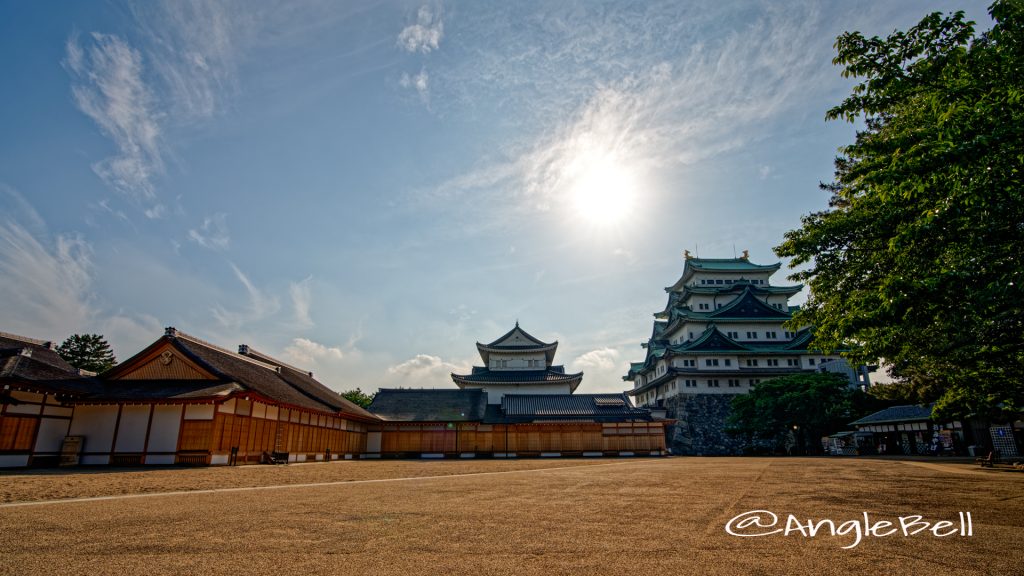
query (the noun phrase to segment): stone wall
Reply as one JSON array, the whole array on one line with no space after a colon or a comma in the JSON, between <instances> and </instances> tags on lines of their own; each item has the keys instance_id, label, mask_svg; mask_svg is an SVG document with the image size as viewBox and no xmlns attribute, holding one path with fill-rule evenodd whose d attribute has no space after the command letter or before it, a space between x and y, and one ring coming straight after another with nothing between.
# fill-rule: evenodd
<instances>
[{"instance_id":1,"label":"stone wall","mask_svg":"<svg viewBox=\"0 0 1024 576\"><path fill-rule=\"evenodd\" d=\"M725 432L726 419L730 412L730 404L735 395L731 394L679 394L665 400L665 406L668 410L667 417L676 419L676 423L669 434L668 445L673 454L690 455L741 455L747 447L747 441L740 437L733 437Z\"/></svg>"}]
</instances>

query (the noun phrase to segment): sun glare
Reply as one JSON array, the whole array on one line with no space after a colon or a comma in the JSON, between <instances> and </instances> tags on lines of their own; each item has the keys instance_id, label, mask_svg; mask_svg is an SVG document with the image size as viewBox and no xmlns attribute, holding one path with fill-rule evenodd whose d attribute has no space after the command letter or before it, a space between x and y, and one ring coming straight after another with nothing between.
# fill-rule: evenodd
<instances>
[{"instance_id":1,"label":"sun glare","mask_svg":"<svg viewBox=\"0 0 1024 576\"><path fill-rule=\"evenodd\" d=\"M597 226L610 226L625 220L631 213L636 200L637 188L636 178L632 171L614 159L606 157L583 163L576 172L572 190L572 202L574 211L586 221Z\"/></svg>"}]
</instances>

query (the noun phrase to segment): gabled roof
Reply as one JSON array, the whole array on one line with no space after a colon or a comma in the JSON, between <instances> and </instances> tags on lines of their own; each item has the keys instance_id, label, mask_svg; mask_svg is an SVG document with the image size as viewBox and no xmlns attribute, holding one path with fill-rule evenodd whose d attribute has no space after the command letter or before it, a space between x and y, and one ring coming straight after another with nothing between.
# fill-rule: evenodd
<instances>
[{"instance_id":1,"label":"gabled roof","mask_svg":"<svg viewBox=\"0 0 1024 576\"><path fill-rule=\"evenodd\" d=\"M352 408L352 404L330 389L318 382L308 373L286 365L277 365L270 357L257 353L263 360L236 353L184 333L169 327L163 336L144 350L104 374L103 378L108 384L107 389L145 387L151 382L154 388L160 388L160 380L131 380L119 379L121 375L128 373L162 347L168 345L199 367L213 376L214 380L196 380L197 385L215 388L214 383L240 385L240 391L250 391L283 404L334 414L341 413L345 416L357 419L372 420L377 419L363 410Z\"/></svg>"},{"instance_id":2,"label":"gabled roof","mask_svg":"<svg viewBox=\"0 0 1024 576\"><path fill-rule=\"evenodd\" d=\"M368 409L371 413L387 421L434 422L479 421L483 420L487 404L487 395L483 389L392 389L382 388L377 393Z\"/></svg>"},{"instance_id":3,"label":"gabled roof","mask_svg":"<svg viewBox=\"0 0 1024 576\"><path fill-rule=\"evenodd\" d=\"M907 405L895 406L884 409L862 418L851 423L851 425L864 425L885 423L926 421L930 420L934 404L930 404L926 406L914 405Z\"/></svg>"},{"instance_id":4,"label":"gabled roof","mask_svg":"<svg viewBox=\"0 0 1024 576\"><path fill-rule=\"evenodd\" d=\"M651 420L650 410L635 408L624 392L616 394L590 394L508 395L503 396L501 406L504 416L511 420L523 420L530 421L583 419L600 421L605 420L620 421L626 419Z\"/></svg>"},{"instance_id":5,"label":"gabled roof","mask_svg":"<svg viewBox=\"0 0 1024 576\"><path fill-rule=\"evenodd\" d=\"M98 380L89 373L84 374L69 365L67 369L53 365L45 355L38 352L35 348L27 347L20 349L0 349L0 381L7 385L13 384L15 388L55 394L77 396L101 390L102 386ZM0 404L5 401L0 397Z\"/></svg>"},{"instance_id":6,"label":"gabled roof","mask_svg":"<svg viewBox=\"0 0 1024 576\"><path fill-rule=\"evenodd\" d=\"M773 273L781 267L781 263L766 265L753 264L746 258L720 259L704 259L691 257L686 259L683 274L673 286L664 288L668 292L681 291L694 273L698 271L721 272L735 272L739 273L746 272Z\"/></svg>"},{"instance_id":7,"label":"gabled roof","mask_svg":"<svg viewBox=\"0 0 1024 576\"><path fill-rule=\"evenodd\" d=\"M694 341L675 346L672 350L685 351L728 351L732 350L741 351L749 351L750 348L728 337L719 330L716 325L712 324Z\"/></svg>"},{"instance_id":8,"label":"gabled roof","mask_svg":"<svg viewBox=\"0 0 1024 576\"><path fill-rule=\"evenodd\" d=\"M485 367L473 367L471 374L465 375L451 374L453 381L461 387L467 384L476 385L496 384L501 385L511 384L534 385L568 384L573 392L578 387L583 377L583 373L566 374L563 366L552 366L545 370L506 370L492 371Z\"/></svg>"},{"instance_id":9,"label":"gabled roof","mask_svg":"<svg viewBox=\"0 0 1024 576\"><path fill-rule=\"evenodd\" d=\"M279 367L278 376L311 399L327 404L339 412L354 414L372 418L371 414L363 408L347 399L337 392L329 388L315 379L313 373L287 364L270 356L257 351L246 345L240 345L239 354Z\"/></svg>"},{"instance_id":10,"label":"gabled roof","mask_svg":"<svg viewBox=\"0 0 1024 576\"><path fill-rule=\"evenodd\" d=\"M514 328L489 344L484 344L477 342L477 348L485 365L489 365L489 354L494 353L525 352L544 352L546 356L546 364L551 365L559 342L546 343L534 337L521 328L517 320Z\"/></svg>"},{"instance_id":11,"label":"gabled roof","mask_svg":"<svg viewBox=\"0 0 1024 576\"><path fill-rule=\"evenodd\" d=\"M709 318L725 317L730 318L764 318L786 320L790 318L789 314L768 305L755 296L751 288L747 287L740 295L726 305L708 314Z\"/></svg>"},{"instance_id":12,"label":"gabled roof","mask_svg":"<svg viewBox=\"0 0 1024 576\"><path fill-rule=\"evenodd\" d=\"M0 332L0 381L17 388L61 395L80 396L100 389L101 385L92 373L81 371L67 363L57 352L52 342L35 339L4 332ZM0 404L11 400L0 390Z\"/></svg>"},{"instance_id":13,"label":"gabled roof","mask_svg":"<svg viewBox=\"0 0 1024 576\"><path fill-rule=\"evenodd\" d=\"M37 361L70 373L77 373L77 369L66 362L56 351L56 347L53 342L26 337L0 331L0 353L4 352L19 351L26 349L31 350L31 356Z\"/></svg>"}]
</instances>

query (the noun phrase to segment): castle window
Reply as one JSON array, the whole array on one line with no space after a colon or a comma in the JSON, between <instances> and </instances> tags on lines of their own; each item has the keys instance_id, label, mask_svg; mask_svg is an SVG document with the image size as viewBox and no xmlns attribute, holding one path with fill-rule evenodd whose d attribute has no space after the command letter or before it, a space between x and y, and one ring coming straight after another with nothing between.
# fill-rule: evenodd
<instances>
[{"instance_id":1,"label":"castle window","mask_svg":"<svg viewBox=\"0 0 1024 576\"><path fill-rule=\"evenodd\" d=\"M767 365L775 367L779 366L779 360L777 359L768 359L767 361Z\"/></svg>"},{"instance_id":2,"label":"castle window","mask_svg":"<svg viewBox=\"0 0 1024 576\"><path fill-rule=\"evenodd\" d=\"M734 339L738 338L738 332L732 331L727 332L727 334L728 337Z\"/></svg>"},{"instance_id":3,"label":"castle window","mask_svg":"<svg viewBox=\"0 0 1024 576\"><path fill-rule=\"evenodd\" d=\"M815 359L813 358L809 358L808 361L809 365L814 365L815 363Z\"/></svg>"},{"instance_id":4,"label":"castle window","mask_svg":"<svg viewBox=\"0 0 1024 576\"><path fill-rule=\"evenodd\" d=\"M724 359L724 365L727 366L731 366L731 359Z\"/></svg>"},{"instance_id":5,"label":"castle window","mask_svg":"<svg viewBox=\"0 0 1024 576\"><path fill-rule=\"evenodd\" d=\"M715 379L713 380L708 380L708 387L719 387L719 380Z\"/></svg>"},{"instance_id":6,"label":"castle window","mask_svg":"<svg viewBox=\"0 0 1024 576\"><path fill-rule=\"evenodd\" d=\"M720 279L719 279L715 281L716 283L716 285L723 285L724 283L724 281Z\"/></svg>"},{"instance_id":7,"label":"castle window","mask_svg":"<svg viewBox=\"0 0 1024 576\"><path fill-rule=\"evenodd\" d=\"M746 364L748 367L753 366L758 366L758 360L756 359L746 359Z\"/></svg>"},{"instance_id":8,"label":"castle window","mask_svg":"<svg viewBox=\"0 0 1024 576\"><path fill-rule=\"evenodd\" d=\"M777 338L777 332L773 331L768 331L770 332L766 332L766 338L770 339L774 339Z\"/></svg>"},{"instance_id":9,"label":"castle window","mask_svg":"<svg viewBox=\"0 0 1024 576\"><path fill-rule=\"evenodd\" d=\"M737 379L729 379L728 382L728 386L731 387L739 387L741 382Z\"/></svg>"},{"instance_id":10,"label":"castle window","mask_svg":"<svg viewBox=\"0 0 1024 576\"><path fill-rule=\"evenodd\" d=\"M719 360L717 359L706 359L706 366L718 366L719 364Z\"/></svg>"},{"instance_id":11,"label":"castle window","mask_svg":"<svg viewBox=\"0 0 1024 576\"><path fill-rule=\"evenodd\" d=\"M757 337L757 332L755 331L750 331L746 332L746 337L749 339L756 339Z\"/></svg>"}]
</instances>

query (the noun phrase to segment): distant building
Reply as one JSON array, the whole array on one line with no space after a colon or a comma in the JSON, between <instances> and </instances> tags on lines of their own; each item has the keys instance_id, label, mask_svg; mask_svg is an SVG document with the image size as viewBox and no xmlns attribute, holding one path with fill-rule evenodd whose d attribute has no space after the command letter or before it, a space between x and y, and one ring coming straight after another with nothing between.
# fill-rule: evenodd
<instances>
[{"instance_id":1,"label":"distant building","mask_svg":"<svg viewBox=\"0 0 1024 576\"><path fill-rule=\"evenodd\" d=\"M700 259L686 254L683 273L673 285L665 288L668 298L665 308L655 314L651 336L642 346L647 350L645 360L632 364L624 379L634 384L628 393L636 398L638 406L666 409L669 417L678 420L672 432L671 447L678 454L737 454L744 448L739 440L726 434L723 427L734 395L747 393L764 379L793 374L813 373L839 359L838 355L826 355L807 348L812 335L806 327L795 331L785 327L795 309L788 300L802 289L801 285L772 286L769 278L780 269L781 263L763 265L750 262L745 251L743 257L728 259Z\"/></svg>"},{"instance_id":2,"label":"distant building","mask_svg":"<svg viewBox=\"0 0 1024 576\"><path fill-rule=\"evenodd\" d=\"M506 394L572 394L582 381L583 373L566 374L564 366L552 365L558 342L546 343L525 332L517 322L513 329L489 344L476 343L484 366L474 366L470 374L464 375L452 374L453 381L461 389L486 389L488 404L500 404Z\"/></svg>"},{"instance_id":3,"label":"distant building","mask_svg":"<svg viewBox=\"0 0 1024 576\"><path fill-rule=\"evenodd\" d=\"M529 334L517 324L513 329L489 344L476 344L484 366L474 366L470 374L451 374L458 389L380 389L368 410L382 419L382 423L370 427L366 453L385 457L470 457L660 455L665 451L664 421L654 419L649 410L635 407L625 394L574 394L583 377L582 373L566 373L564 367L553 364L558 342L546 343Z\"/></svg>"}]
</instances>

